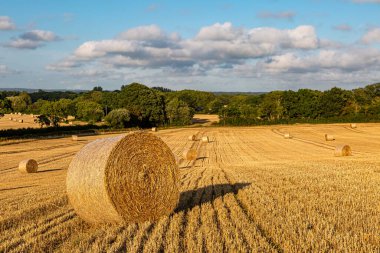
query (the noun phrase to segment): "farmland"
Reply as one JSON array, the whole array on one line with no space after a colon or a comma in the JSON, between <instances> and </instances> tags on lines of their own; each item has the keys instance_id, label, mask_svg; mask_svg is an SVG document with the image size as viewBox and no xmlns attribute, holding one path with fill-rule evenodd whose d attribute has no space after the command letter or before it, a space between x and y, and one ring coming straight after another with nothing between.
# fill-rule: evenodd
<instances>
[{"instance_id":1,"label":"farmland","mask_svg":"<svg viewBox=\"0 0 380 253\"><path fill-rule=\"evenodd\" d=\"M93 140L112 135L84 136L73 142L70 137L50 139L22 140L7 141L0 144L0 252L49 251L69 252L96 251L114 252L125 251L156 252L160 251L175 252L220 252L224 251L241 252L324 252L328 251L369 252L380 251L380 124L359 124L357 129L352 129L346 124L331 124L327 125L307 125L251 127L213 127L168 129L154 133L165 141L176 155L180 157L184 149L195 148L198 152L198 158L195 162L180 161L181 181L181 193L179 205L173 214L153 222L113 225L89 225L77 216L67 199L65 182L67 169L72 158L84 145ZM17 170L18 162L27 158L37 159L40 173L30 174L20 174ZM350 144L354 156L344 157L333 157L334 147L339 144ZM323 137L326 133L334 135L335 141L326 142ZM202 136L209 136L210 143L201 143ZM196 141L188 141L188 135L196 135ZM285 140L284 133L290 133L293 138Z\"/></svg>"}]
</instances>

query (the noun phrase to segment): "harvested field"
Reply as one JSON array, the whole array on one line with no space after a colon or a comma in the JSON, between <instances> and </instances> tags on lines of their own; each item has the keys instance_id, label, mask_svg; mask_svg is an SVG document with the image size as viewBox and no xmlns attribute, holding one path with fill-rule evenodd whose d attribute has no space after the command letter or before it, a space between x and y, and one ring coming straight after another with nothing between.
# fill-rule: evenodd
<instances>
[{"instance_id":1,"label":"harvested field","mask_svg":"<svg viewBox=\"0 0 380 253\"><path fill-rule=\"evenodd\" d=\"M347 124L331 124L327 125L308 125L225 128L190 128L162 130L154 134L162 138L177 156L181 157L185 149L194 148L199 154L195 161L180 160L180 180L181 192L179 204L173 215L163 217L155 222L92 226L81 220L68 202L65 185L67 168L74 155L89 141L116 135L85 136L77 142L72 142L71 137L55 139L16 141L0 145L0 252L47 251L74 252L162 252L221 252L225 251L238 252L380 252L380 124L358 124L358 128L353 129ZM38 173L26 174L18 173L19 161L29 158L37 159L39 166ZM352 156L334 157L335 145L348 144L352 149ZM325 133L333 134L336 139L333 143L325 141ZM209 136L210 143L201 142L202 136ZM196 133L195 141L189 141L188 136ZM284 139L284 133L291 133L292 139Z\"/></svg>"}]
</instances>

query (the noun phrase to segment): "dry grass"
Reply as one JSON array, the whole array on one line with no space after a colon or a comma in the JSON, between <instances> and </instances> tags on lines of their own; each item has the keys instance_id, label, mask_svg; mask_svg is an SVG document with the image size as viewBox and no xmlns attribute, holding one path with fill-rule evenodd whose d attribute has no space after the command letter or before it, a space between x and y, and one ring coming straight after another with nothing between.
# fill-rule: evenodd
<instances>
[{"instance_id":1,"label":"dry grass","mask_svg":"<svg viewBox=\"0 0 380 253\"><path fill-rule=\"evenodd\" d=\"M379 226L380 222L380 159L380 124L361 124L357 130L342 124L330 125L307 125L240 128L202 128L196 133L197 141L186 141L188 136L195 133L197 129L181 129L163 130L157 133L178 157L188 148L196 149L200 158L195 161L180 161L180 186L181 192L179 205L174 213L153 222L92 226L82 221L68 202L65 190L65 179L68 166L73 156L83 145L100 136L86 136L82 142L72 142L70 138L8 143L0 146L0 175L2 179L0 185L0 252L50 251L71 252L163 252L224 252L380 252ZM21 174L17 171L18 161L33 156L39 163L39 173ZM352 156L334 158L335 145L349 143L352 148ZM325 132L340 137L333 145L324 141ZM208 135L213 141L206 145L201 144L200 137ZM292 132L292 141L284 139L284 132Z\"/></svg>"}]
</instances>

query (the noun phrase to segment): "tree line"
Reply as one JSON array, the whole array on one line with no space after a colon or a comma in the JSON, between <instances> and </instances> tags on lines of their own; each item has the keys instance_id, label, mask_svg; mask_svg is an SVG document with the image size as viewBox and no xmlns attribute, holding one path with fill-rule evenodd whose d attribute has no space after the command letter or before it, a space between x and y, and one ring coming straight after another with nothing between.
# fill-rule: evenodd
<instances>
[{"instance_id":1,"label":"tree line","mask_svg":"<svg viewBox=\"0 0 380 253\"><path fill-rule=\"evenodd\" d=\"M209 92L190 90L175 91L161 87L150 88L137 82L127 85L123 85L120 90L104 91L99 85L91 91L78 93L67 91L46 92L41 90L29 94L25 92L0 92L0 113L17 112L39 114L41 120L54 126L58 126L61 121L68 120L69 116L92 123L105 120L110 126L117 128L180 125L190 125L194 113L220 114L221 124L228 125L246 125L303 122L336 122L348 120L367 121L380 120L380 83L366 86L362 88L347 90L335 87L325 91L306 89L282 91L274 91L262 94L216 94Z\"/></svg>"}]
</instances>

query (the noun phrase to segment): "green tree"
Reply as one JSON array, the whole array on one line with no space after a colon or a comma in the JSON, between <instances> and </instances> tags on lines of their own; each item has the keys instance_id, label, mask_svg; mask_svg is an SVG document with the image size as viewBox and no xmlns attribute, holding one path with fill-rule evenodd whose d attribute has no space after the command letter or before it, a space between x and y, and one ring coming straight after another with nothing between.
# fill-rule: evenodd
<instances>
[{"instance_id":1,"label":"green tree","mask_svg":"<svg viewBox=\"0 0 380 253\"><path fill-rule=\"evenodd\" d=\"M100 120L103 116L104 115L103 110L101 105L95 102L91 101L81 101L76 104L77 117L84 120L88 121L92 121L96 122Z\"/></svg>"},{"instance_id":2,"label":"green tree","mask_svg":"<svg viewBox=\"0 0 380 253\"><path fill-rule=\"evenodd\" d=\"M188 125L192 123L192 119L194 114L193 109L188 106L185 102L178 99L179 98L174 98L173 100L169 101L166 107L166 114L168 118L171 125Z\"/></svg>"},{"instance_id":3,"label":"green tree","mask_svg":"<svg viewBox=\"0 0 380 253\"><path fill-rule=\"evenodd\" d=\"M133 83L129 85L123 86L121 91L118 95L118 108L126 108L131 113L132 117L132 122L137 125L144 127L149 126L159 125L164 123L166 118L165 115L165 108L164 97L157 90L151 89L144 85L136 83Z\"/></svg>"},{"instance_id":4,"label":"green tree","mask_svg":"<svg viewBox=\"0 0 380 253\"><path fill-rule=\"evenodd\" d=\"M105 121L111 126L115 128L124 128L128 126L130 122L130 118L131 119L129 111L127 109L121 108L122 109L117 109L113 110L105 117Z\"/></svg>"},{"instance_id":5,"label":"green tree","mask_svg":"<svg viewBox=\"0 0 380 253\"><path fill-rule=\"evenodd\" d=\"M282 103L282 98L283 92L279 91L274 91L265 95L263 100L260 106L260 113L262 117L268 120L273 120L282 118L284 111L284 109Z\"/></svg>"},{"instance_id":6,"label":"green tree","mask_svg":"<svg viewBox=\"0 0 380 253\"><path fill-rule=\"evenodd\" d=\"M319 106L321 111L321 117L335 117L350 114L354 112L354 97L351 91L344 90L340 88L335 87L331 89L326 91L325 91L321 97Z\"/></svg>"}]
</instances>

